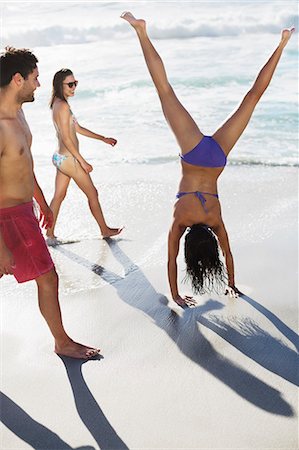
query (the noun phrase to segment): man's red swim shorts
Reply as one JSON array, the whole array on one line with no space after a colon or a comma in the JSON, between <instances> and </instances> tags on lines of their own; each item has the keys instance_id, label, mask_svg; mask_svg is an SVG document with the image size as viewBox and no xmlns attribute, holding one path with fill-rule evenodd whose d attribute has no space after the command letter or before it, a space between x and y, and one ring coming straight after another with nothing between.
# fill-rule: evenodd
<instances>
[{"instance_id":1,"label":"man's red swim shorts","mask_svg":"<svg viewBox=\"0 0 299 450\"><path fill-rule=\"evenodd\" d=\"M13 274L18 282L20 283L35 279L40 276L50 271L54 266L52 259L49 252L33 209L33 201L12 207L0 209L0 227L2 236L7 247L11 252L14 258L15 266Z\"/></svg>"}]
</instances>

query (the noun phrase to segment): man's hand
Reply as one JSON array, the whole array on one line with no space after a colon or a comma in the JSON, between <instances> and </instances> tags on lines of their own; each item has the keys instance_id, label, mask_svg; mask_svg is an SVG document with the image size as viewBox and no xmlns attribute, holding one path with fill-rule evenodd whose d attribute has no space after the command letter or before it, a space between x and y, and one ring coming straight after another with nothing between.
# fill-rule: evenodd
<instances>
[{"instance_id":1,"label":"man's hand","mask_svg":"<svg viewBox=\"0 0 299 450\"><path fill-rule=\"evenodd\" d=\"M53 223L53 213L51 209L47 206L42 209L40 209L40 216L39 218L40 226L47 229L52 227Z\"/></svg>"},{"instance_id":2,"label":"man's hand","mask_svg":"<svg viewBox=\"0 0 299 450\"><path fill-rule=\"evenodd\" d=\"M9 249L5 246L1 246L0 253L0 278L4 275L14 274L13 273L13 271L16 266L15 263L13 256Z\"/></svg>"}]
</instances>

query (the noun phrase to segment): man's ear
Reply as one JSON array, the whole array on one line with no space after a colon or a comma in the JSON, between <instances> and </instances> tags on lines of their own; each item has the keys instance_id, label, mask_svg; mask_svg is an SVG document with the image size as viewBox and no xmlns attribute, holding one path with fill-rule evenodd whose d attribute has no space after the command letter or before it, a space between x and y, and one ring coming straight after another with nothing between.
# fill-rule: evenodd
<instances>
[{"instance_id":1,"label":"man's ear","mask_svg":"<svg viewBox=\"0 0 299 450\"><path fill-rule=\"evenodd\" d=\"M12 79L15 84L19 87L24 83L24 79L22 75L19 73L17 73L13 75Z\"/></svg>"}]
</instances>

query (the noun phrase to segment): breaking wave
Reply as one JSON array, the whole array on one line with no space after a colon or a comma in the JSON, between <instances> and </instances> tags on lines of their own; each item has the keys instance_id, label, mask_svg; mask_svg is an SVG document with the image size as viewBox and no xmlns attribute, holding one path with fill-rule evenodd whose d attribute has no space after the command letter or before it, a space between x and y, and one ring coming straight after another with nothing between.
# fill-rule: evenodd
<instances>
[{"instance_id":1,"label":"breaking wave","mask_svg":"<svg viewBox=\"0 0 299 450\"><path fill-rule=\"evenodd\" d=\"M111 26L75 27L68 27L57 25L41 29L37 28L31 29L21 32L6 32L4 22L4 28L2 38L2 42L6 45L34 47L38 47L71 44L80 44L104 40L129 38L133 36L132 31L128 25L124 23L118 24ZM243 23L235 22L237 23L220 21L220 18L211 24L203 23L193 20L183 20L167 27L162 27L155 25L149 26L149 31L152 38L160 40L167 39L187 39L201 37L216 37L235 36L243 34L265 34L263 33L277 34L283 27L298 24L298 15L286 15L282 14L275 22L259 22L247 21Z\"/></svg>"}]
</instances>

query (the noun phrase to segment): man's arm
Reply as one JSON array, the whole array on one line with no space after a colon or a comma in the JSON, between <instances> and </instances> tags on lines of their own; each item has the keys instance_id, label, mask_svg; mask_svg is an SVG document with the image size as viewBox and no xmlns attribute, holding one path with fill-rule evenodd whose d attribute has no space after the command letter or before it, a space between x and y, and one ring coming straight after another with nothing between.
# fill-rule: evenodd
<instances>
[{"instance_id":1,"label":"man's arm","mask_svg":"<svg viewBox=\"0 0 299 450\"><path fill-rule=\"evenodd\" d=\"M15 264L13 256L9 249L7 247L5 243L2 235L0 230L0 278L4 275L13 274L13 269L15 268Z\"/></svg>"},{"instance_id":2,"label":"man's arm","mask_svg":"<svg viewBox=\"0 0 299 450\"><path fill-rule=\"evenodd\" d=\"M15 265L14 259L12 254L5 244L2 234L0 229L0 278L5 274L12 274L14 269ZM5 139L4 134L0 126L0 165L1 167L2 157L5 145Z\"/></svg>"},{"instance_id":3,"label":"man's arm","mask_svg":"<svg viewBox=\"0 0 299 450\"><path fill-rule=\"evenodd\" d=\"M37 181L34 173L33 172L34 180L34 190L33 195L38 204L40 208L40 217L39 219L41 223L41 226L47 228L51 228L51 227L53 223L53 214L45 199L44 195Z\"/></svg>"}]
</instances>

